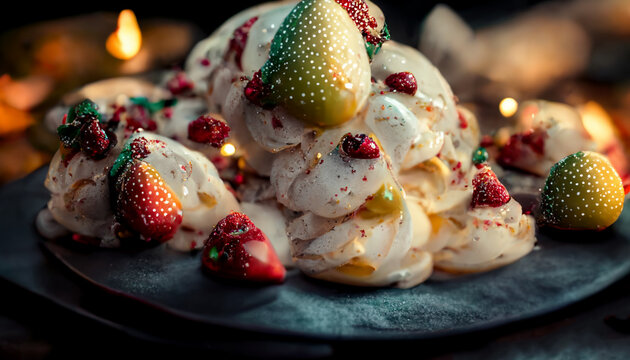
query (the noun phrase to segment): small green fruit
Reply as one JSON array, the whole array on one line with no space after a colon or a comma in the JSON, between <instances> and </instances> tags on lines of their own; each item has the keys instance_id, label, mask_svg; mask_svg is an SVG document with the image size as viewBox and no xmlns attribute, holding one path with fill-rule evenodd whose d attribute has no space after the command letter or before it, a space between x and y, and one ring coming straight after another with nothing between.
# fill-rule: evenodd
<instances>
[{"instance_id":1,"label":"small green fruit","mask_svg":"<svg viewBox=\"0 0 630 360\"><path fill-rule=\"evenodd\" d=\"M552 167L542 192L541 206L545 222L550 226L562 229L587 230L601 230L613 224L621 214L624 202L624 189L621 179L607 158L599 153L584 151L570 155L561 160Z\"/></svg>"}]
</instances>

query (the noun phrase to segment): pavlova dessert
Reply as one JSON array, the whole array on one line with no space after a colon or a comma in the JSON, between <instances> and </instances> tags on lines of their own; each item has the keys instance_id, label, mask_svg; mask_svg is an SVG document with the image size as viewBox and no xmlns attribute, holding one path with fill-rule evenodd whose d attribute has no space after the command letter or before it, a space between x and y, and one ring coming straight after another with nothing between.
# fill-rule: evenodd
<instances>
[{"instance_id":1,"label":"pavlova dessert","mask_svg":"<svg viewBox=\"0 0 630 360\"><path fill-rule=\"evenodd\" d=\"M460 106L439 71L417 50L391 40L383 13L372 2L360 0L305 0L262 4L235 15L193 50L184 69L154 84L135 79L122 79L89 85L75 94L82 102L63 105L49 113L62 140L45 181L52 197L37 221L44 236L53 237L66 228L76 240L112 248L130 242L159 242L180 251L200 250L205 270L216 276L255 281L282 282L286 267L294 267L314 278L353 285L411 287L425 281L436 269L453 273L485 271L514 262L534 248L536 222L511 195L492 170L474 114ZM558 136L544 151L510 157L508 144L500 160L544 176L562 157L578 152L555 165L542 194L547 223L561 228L600 229L610 225L622 211L624 193L620 178L605 157L589 150L587 137L583 144L574 141L575 131L532 118L531 129L518 129L522 133L544 128L548 136ZM575 175L591 182L578 184Z\"/></svg>"}]
</instances>

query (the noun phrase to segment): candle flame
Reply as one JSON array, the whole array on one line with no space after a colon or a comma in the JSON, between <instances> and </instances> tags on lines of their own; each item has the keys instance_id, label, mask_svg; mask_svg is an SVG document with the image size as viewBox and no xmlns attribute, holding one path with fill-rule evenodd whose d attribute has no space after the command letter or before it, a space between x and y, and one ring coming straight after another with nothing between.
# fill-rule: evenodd
<instances>
[{"instance_id":1,"label":"candle flame","mask_svg":"<svg viewBox=\"0 0 630 360\"><path fill-rule=\"evenodd\" d=\"M502 115L507 118L512 116L517 112L518 108L518 103L514 98L508 97L502 100L499 105L499 109Z\"/></svg>"},{"instance_id":2,"label":"candle flame","mask_svg":"<svg viewBox=\"0 0 630 360\"><path fill-rule=\"evenodd\" d=\"M119 59L125 60L130 59L138 53L141 47L142 41L142 35L135 15L133 11L127 9L122 11L119 15L118 20L118 28L107 38L106 47L110 54Z\"/></svg>"}]
</instances>

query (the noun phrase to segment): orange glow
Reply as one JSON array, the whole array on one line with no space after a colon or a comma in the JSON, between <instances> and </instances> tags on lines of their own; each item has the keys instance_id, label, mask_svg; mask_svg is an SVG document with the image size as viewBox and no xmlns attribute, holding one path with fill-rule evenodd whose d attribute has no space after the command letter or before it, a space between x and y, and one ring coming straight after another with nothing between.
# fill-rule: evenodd
<instances>
[{"instance_id":1,"label":"orange glow","mask_svg":"<svg viewBox=\"0 0 630 360\"><path fill-rule=\"evenodd\" d=\"M510 117L514 115L517 111L518 109L518 103L514 98L508 97L502 100L499 105L499 109L501 113L504 117Z\"/></svg>"},{"instance_id":2,"label":"orange glow","mask_svg":"<svg viewBox=\"0 0 630 360\"><path fill-rule=\"evenodd\" d=\"M117 29L107 38L106 47L110 54L119 59L125 60L133 58L140 50L142 43L142 35L135 15L132 11L127 9L122 11L119 16Z\"/></svg>"},{"instance_id":3,"label":"orange glow","mask_svg":"<svg viewBox=\"0 0 630 360\"><path fill-rule=\"evenodd\" d=\"M595 142L600 150L610 145L613 140L614 142L616 131L612 120L604 108L598 103L594 101L589 101L585 104L579 107L579 111L581 115L584 126Z\"/></svg>"}]
</instances>

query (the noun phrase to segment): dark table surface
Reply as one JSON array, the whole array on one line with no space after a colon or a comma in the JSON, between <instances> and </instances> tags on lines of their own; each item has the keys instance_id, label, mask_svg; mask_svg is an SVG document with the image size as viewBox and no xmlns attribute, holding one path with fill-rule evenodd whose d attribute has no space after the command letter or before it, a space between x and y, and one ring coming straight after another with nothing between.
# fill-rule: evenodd
<instances>
[{"instance_id":1,"label":"dark table surface","mask_svg":"<svg viewBox=\"0 0 630 360\"><path fill-rule=\"evenodd\" d=\"M63 309L43 299L33 295L6 281L0 281L0 358L41 359L47 358L60 359L71 358L87 354L96 358L109 358L120 355L140 355L146 358L173 356L184 358L200 355L211 355L215 358L230 357L292 358L296 357L319 358L365 355L381 355L409 351L418 358L473 359L482 358L536 359L627 359L630 355L630 277L627 277L604 291L575 305L550 315L494 330L431 342L359 342L330 344L285 342L281 339L268 339L247 335L241 337L238 333L224 334L208 333L208 338L217 340L215 345L204 348L183 346L144 338Z\"/></svg>"},{"instance_id":2,"label":"dark table surface","mask_svg":"<svg viewBox=\"0 0 630 360\"><path fill-rule=\"evenodd\" d=\"M210 355L214 358L324 358L348 356L391 356L391 352L408 352L417 358L493 358L614 359L630 359L630 275L598 293L553 313L474 333L428 340L369 341L338 341L332 342L276 336L209 326L192 322L89 285L46 252L39 242L33 226L3 226L0 249L0 359L63 359L79 357L104 358L120 355L135 355L162 358L167 356L181 358ZM0 189L2 204L0 211L4 224L24 222L26 218L33 219L38 209L19 200L30 194L46 195L41 185L44 168L21 180L7 185Z\"/></svg>"}]
</instances>

